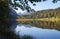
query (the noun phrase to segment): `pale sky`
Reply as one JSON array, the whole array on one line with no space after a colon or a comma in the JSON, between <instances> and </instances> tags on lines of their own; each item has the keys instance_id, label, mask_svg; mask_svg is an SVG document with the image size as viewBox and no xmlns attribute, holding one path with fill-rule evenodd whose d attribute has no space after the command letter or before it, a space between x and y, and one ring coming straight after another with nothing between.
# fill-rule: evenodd
<instances>
[{"instance_id":1,"label":"pale sky","mask_svg":"<svg viewBox=\"0 0 60 39\"><path fill-rule=\"evenodd\" d=\"M54 4L53 2L52 4L52 0L48 0L44 2L40 2L36 3L35 2L36 6L32 6L34 5L32 4L29 2L28 2L30 7L35 10L37 11L42 10L50 9L54 9L60 7L60 1L58 1L58 2ZM23 11L21 9L17 9L19 10L16 10L18 14L19 12L22 13L27 12L25 11L27 10Z\"/></svg>"}]
</instances>

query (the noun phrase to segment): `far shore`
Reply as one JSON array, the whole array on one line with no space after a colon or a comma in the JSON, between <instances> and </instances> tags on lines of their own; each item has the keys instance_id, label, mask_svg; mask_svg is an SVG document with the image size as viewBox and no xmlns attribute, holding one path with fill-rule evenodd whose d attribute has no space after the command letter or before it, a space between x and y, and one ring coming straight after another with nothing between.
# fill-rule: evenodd
<instances>
[{"instance_id":1,"label":"far shore","mask_svg":"<svg viewBox=\"0 0 60 39\"><path fill-rule=\"evenodd\" d=\"M17 22L22 21L54 21L52 22L56 21L60 21L60 18L56 18L52 17L53 18L46 18L34 19L16 19L16 21L19 21Z\"/></svg>"}]
</instances>

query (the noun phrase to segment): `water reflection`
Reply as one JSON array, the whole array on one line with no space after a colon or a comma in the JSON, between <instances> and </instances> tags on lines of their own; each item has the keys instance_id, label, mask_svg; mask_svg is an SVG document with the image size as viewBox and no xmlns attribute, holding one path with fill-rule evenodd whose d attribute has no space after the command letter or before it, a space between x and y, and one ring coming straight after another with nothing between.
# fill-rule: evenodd
<instances>
[{"instance_id":1,"label":"water reflection","mask_svg":"<svg viewBox=\"0 0 60 39\"><path fill-rule=\"evenodd\" d=\"M22 39L33 39L31 38L36 39L60 39L60 21L56 22L58 21L53 22L51 21L22 21L20 22L16 23L18 24L11 25L16 27L12 27L13 31L17 34L15 35L19 35ZM15 26L16 25L18 26Z\"/></svg>"},{"instance_id":2,"label":"water reflection","mask_svg":"<svg viewBox=\"0 0 60 39\"><path fill-rule=\"evenodd\" d=\"M33 26L45 29L55 29L60 31L60 21L53 21L55 22L49 21L19 21L21 22L17 22L21 24L26 24L33 25Z\"/></svg>"},{"instance_id":3,"label":"water reflection","mask_svg":"<svg viewBox=\"0 0 60 39\"><path fill-rule=\"evenodd\" d=\"M17 25L16 29L15 27L15 33L18 35L22 36L26 35L31 36L35 39L60 39L60 31L59 31L52 29L45 29L34 27L29 27L31 25L27 25L29 26L27 27L24 26L28 26L24 24L22 25L18 24L20 25Z\"/></svg>"}]
</instances>

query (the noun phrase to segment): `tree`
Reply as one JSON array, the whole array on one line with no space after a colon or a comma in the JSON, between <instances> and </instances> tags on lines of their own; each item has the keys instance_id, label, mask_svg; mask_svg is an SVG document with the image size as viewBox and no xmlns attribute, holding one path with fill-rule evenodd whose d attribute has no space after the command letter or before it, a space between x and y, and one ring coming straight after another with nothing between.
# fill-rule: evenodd
<instances>
[{"instance_id":1,"label":"tree","mask_svg":"<svg viewBox=\"0 0 60 39\"><path fill-rule=\"evenodd\" d=\"M42 0L13 0L13 3L12 0L0 0L0 33L4 35L5 36L7 36L11 39L17 39L13 37L17 36L15 35L15 34L10 32L8 28L11 26L7 24L10 24L11 21L10 20L4 20L8 18L9 19L9 17L8 17L10 12L10 7L9 9L10 6L16 9L18 8L16 7L19 7L23 10L27 10L28 12L33 11L35 10L31 9L31 8L28 3L28 1L29 1L34 5L35 5L34 2L41 2ZM58 2L55 0L53 0L53 3ZM46 1L47 0L45 0L42 1ZM19 3L16 2L19 1ZM17 37L17 38L18 38L19 37Z\"/></svg>"},{"instance_id":2,"label":"tree","mask_svg":"<svg viewBox=\"0 0 60 39\"><path fill-rule=\"evenodd\" d=\"M18 8L17 7L21 8L23 10L28 10L26 11L30 12L35 10L33 9L29 6L28 2L30 2L34 5L33 6L37 5L33 3L36 2L40 2L44 1L43 2L48 0L0 0L0 2L3 1L8 2L9 6L10 6L17 10ZM53 3L55 3L60 0L52 0Z\"/></svg>"},{"instance_id":3,"label":"tree","mask_svg":"<svg viewBox=\"0 0 60 39\"><path fill-rule=\"evenodd\" d=\"M36 2L46 1L48 0L13 0L14 1L10 0L9 1L10 6L11 6L16 9L17 9L17 7L21 8L23 10L27 10L29 12L33 10L34 11L29 5L28 2L30 2L34 5L33 6L37 5L33 3ZM55 3L60 0L52 0L53 3ZM18 1L20 2L18 3L17 1Z\"/></svg>"}]
</instances>

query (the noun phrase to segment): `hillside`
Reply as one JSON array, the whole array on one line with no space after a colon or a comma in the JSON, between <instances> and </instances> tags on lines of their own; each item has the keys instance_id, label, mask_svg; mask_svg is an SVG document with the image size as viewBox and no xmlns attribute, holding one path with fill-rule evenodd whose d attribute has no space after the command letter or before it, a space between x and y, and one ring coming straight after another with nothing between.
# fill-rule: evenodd
<instances>
[{"instance_id":1,"label":"hillside","mask_svg":"<svg viewBox=\"0 0 60 39\"><path fill-rule=\"evenodd\" d=\"M27 15L20 16L16 17L19 18L15 20L20 24L27 24L35 26L40 28L47 29L55 29L60 31L60 8L56 8L58 9L54 9L46 10L38 11L35 13L34 13Z\"/></svg>"},{"instance_id":2,"label":"hillside","mask_svg":"<svg viewBox=\"0 0 60 39\"><path fill-rule=\"evenodd\" d=\"M60 18L60 8L56 8L58 9L52 9L46 10L38 11L35 13L34 13L27 15L19 16L16 18L21 19L36 19L45 18L49 18L53 17L56 18Z\"/></svg>"}]
</instances>

